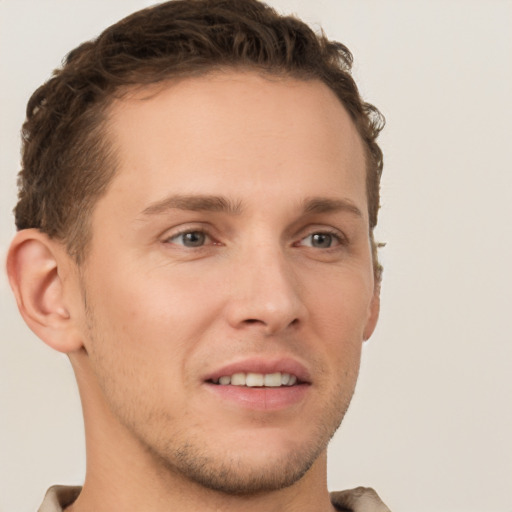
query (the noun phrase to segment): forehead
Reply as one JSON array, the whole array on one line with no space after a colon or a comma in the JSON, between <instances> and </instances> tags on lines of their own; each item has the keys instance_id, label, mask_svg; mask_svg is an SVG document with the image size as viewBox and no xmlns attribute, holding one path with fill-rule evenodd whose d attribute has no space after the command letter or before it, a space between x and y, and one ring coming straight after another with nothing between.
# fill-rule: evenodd
<instances>
[{"instance_id":1,"label":"forehead","mask_svg":"<svg viewBox=\"0 0 512 512\"><path fill-rule=\"evenodd\" d=\"M260 191L269 195L297 189L298 194L306 194L308 188L314 189L314 195L327 196L335 183L359 196L365 196L365 161L362 143L355 127L344 107L329 87L317 80L308 81L272 76L263 76L254 72L223 72L161 84L156 87L136 90L113 103L110 111L108 133L116 149L119 169L111 188L116 192L137 196L140 204L157 199L157 194L180 193L189 194L230 193L250 197Z\"/></svg>"}]
</instances>

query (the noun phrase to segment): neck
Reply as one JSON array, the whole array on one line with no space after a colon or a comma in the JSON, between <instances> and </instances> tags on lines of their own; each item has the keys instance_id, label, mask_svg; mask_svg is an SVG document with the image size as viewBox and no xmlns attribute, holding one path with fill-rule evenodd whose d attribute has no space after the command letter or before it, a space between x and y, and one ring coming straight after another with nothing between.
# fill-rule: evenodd
<instances>
[{"instance_id":1,"label":"neck","mask_svg":"<svg viewBox=\"0 0 512 512\"><path fill-rule=\"evenodd\" d=\"M107 406L96 381L84 374L90 370L80 362L80 355L73 363L79 386L84 414L87 452L87 465L85 482L81 494L65 512L84 512L92 510L96 512L127 512L145 510L160 512L175 510L182 512L245 511L291 512L334 511L329 499L326 480L326 455L325 450L302 478L289 487L250 495L233 495L215 491L187 478L166 465L137 440L130 431L117 420Z\"/></svg>"}]
</instances>

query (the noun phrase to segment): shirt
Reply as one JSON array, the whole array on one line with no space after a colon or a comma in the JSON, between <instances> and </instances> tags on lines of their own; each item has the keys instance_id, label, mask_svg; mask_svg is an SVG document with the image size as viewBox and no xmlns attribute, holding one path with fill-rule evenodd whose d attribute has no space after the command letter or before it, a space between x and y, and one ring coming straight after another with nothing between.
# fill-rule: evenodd
<instances>
[{"instance_id":1,"label":"shirt","mask_svg":"<svg viewBox=\"0 0 512 512\"><path fill-rule=\"evenodd\" d=\"M364 487L359 487L354 489L330 493L331 501L334 507L341 512L390 512L373 489ZM81 490L80 486L68 486L56 485L49 488L43 502L37 512L62 512L64 508L72 504L77 498Z\"/></svg>"}]
</instances>

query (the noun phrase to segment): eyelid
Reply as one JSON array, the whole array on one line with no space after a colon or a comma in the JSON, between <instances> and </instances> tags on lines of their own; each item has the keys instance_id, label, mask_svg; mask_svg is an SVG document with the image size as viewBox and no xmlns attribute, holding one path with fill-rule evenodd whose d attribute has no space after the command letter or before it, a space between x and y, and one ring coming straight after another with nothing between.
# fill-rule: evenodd
<instances>
[{"instance_id":1,"label":"eyelid","mask_svg":"<svg viewBox=\"0 0 512 512\"><path fill-rule=\"evenodd\" d=\"M300 237L297 243L301 242L305 239L315 234L323 234L332 236L336 239L338 243L335 247L348 245L349 240L344 232L338 229L332 227L326 226L314 226L308 228L306 234ZM333 246L329 248L334 248Z\"/></svg>"},{"instance_id":2,"label":"eyelid","mask_svg":"<svg viewBox=\"0 0 512 512\"><path fill-rule=\"evenodd\" d=\"M182 244L178 244L173 242L173 240L185 234L195 232L204 234L208 240L208 243L204 245L214 245L219 243L211 233L211 229L207 227L195 224L197 225L188 225L177 228L177 230L166 230L160 238L163 243L167 243L172 244L179 246L185 246ZM205 247L203 246L196 247L198 248Z\"/></svg>"},{"instance_id":3,"label":"eyelid","mask_svg":"<svg viewBox=\"0 0 512 512\"><path fill-rule=\"evenodd\" d=\"M213 229L210 225L194 224L190 224L168 229L159 237L162 242L171 244L173 239L185 234L195 232L204 234L208 241L202 246L196 248L204 247L210 245L223 245L212 233ZM332 236L339 243L329 249L334 249L335 247L348 245L349 240L346 234L339 229L331 226L313 225L305 228L295 237L296 241L292 245L297 246L305 239L315 234L323 234ZM173 244L179 246L183 246L183 244Z\"/></svg>"}]
</instances>

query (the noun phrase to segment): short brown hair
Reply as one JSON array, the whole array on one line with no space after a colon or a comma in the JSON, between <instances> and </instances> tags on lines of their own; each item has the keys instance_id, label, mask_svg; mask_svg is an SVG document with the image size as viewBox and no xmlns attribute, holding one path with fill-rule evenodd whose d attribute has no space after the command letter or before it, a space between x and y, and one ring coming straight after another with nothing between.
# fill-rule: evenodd
<instances>
[{"instance_id":1,"label":"short brown hair","mask_svg":"<svg viewBox=\"0 0 512 512\"><path fill-rule=\"evenodd\" d=\"M115 174L115 156L102 131L110 102L131 86L152 84L178 77L200 75L221 68L249 68L265 73L307 80L318 79L330 87L348 111L363 141L366 152L367 168L366 178L370 228L376 277L380 278L381 267L378 263L373 234L377 221L380 181L383 164L382 155L376 139L385 121L375 107L363 101L351 76L352 54L342 43L328 40L324 34L315 34L305 23L291 16L282 16L268 6L256 0L175 0L138 11L106 29L97 39L84 43L69 53L63 63L48 81L36 90L28 102L26 120L23 126L23 159L18 181L19 199L14 211L17 229L36 228L65 242L69 253L81 263L90 235L90 213Z\"/></svg>"}]
</instances>

